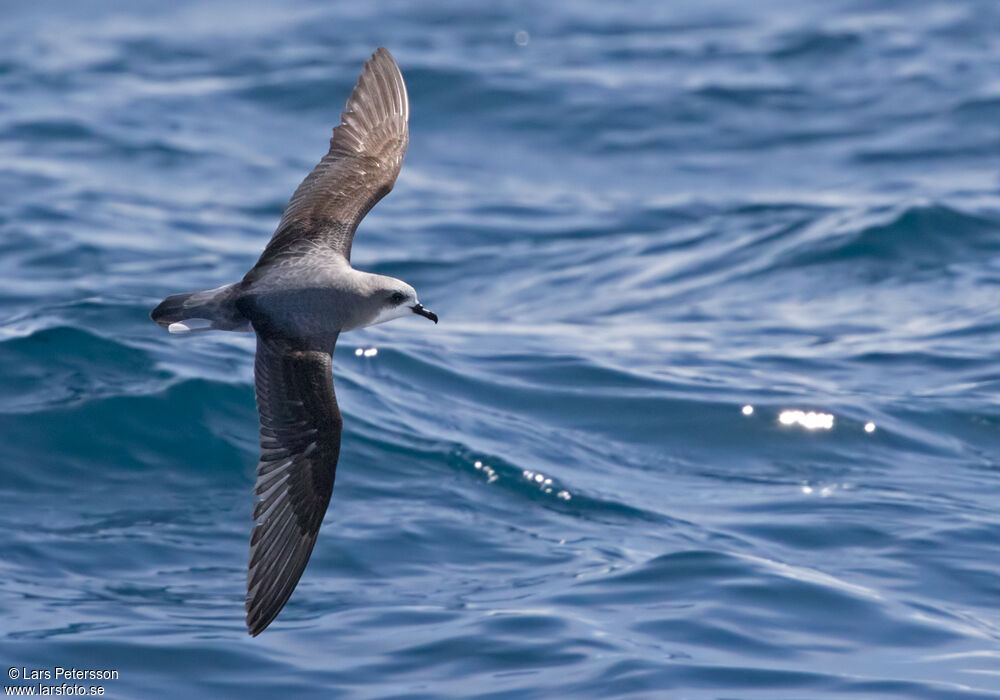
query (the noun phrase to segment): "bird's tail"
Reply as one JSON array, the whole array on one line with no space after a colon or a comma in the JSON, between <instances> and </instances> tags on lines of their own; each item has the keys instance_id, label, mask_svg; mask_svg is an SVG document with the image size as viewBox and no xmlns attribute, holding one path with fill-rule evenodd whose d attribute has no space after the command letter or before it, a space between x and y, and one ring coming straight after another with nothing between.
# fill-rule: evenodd
<instances>
[{"instance_id":1,"label":"bird's tail","mask_svg":"<svg viewBox=\"0 0 1000 700\"><path fill-rule=\"evenodd\" d=\"M174 295L167 297L151 312L151 318L162 327L166 327L172 333L183 333L210 330L251 331L250 322L236 308L234 294L236 285L227 285L215 289Z\"/></svg>"}]
</instances>

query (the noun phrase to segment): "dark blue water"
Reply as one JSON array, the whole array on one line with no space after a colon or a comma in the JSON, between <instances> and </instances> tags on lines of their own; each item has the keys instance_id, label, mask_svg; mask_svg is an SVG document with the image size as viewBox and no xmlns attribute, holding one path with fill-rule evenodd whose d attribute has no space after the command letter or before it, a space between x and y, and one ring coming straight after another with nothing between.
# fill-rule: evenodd
<instances>
[{"instance_id":1,"label":"dark blue water","mask_svg":"<svg viewBox=\"0 0 1000 700\"><path fill-rule=\"evenodd\" d=\"M739 2L410 3L224 2L172 3L4 3L0 32L0 655L3 666L117 669L120 679L104 682L111 697L726 698L1000 698L1000 8L994 2ZM248 336L170 337L147 318L163 295L236 281L258 256L294 187L319 158L364 59L380 44L393 51L410 86L412 143L395 191L368 216L355 240L355 265L408 280L443 321L435 327L417 318L341 336L334 367L346 428L336 491L311 563L287 609L260 639L246 636L242 610L257 438Z\"/></svg>"}]
</instances>

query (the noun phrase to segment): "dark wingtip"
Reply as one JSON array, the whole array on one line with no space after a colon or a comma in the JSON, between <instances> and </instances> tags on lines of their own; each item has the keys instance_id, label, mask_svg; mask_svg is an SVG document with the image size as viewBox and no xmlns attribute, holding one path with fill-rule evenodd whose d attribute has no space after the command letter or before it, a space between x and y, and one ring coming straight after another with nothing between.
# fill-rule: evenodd
<instances>
[{"instance_id":1,"label":"dark wingtip","mask_svg":"<svg viewBox=\"0 0 1000 700\"><path fill-rule=\"evenodd\" d=\"M252 637L256 637L262 633L276 618L278 614L284 606L284 602L282 604L268 610L262 609L260 605L252 606L248 604L246 619L246 623L248 634Z\"/></svg>"}]
</instances>

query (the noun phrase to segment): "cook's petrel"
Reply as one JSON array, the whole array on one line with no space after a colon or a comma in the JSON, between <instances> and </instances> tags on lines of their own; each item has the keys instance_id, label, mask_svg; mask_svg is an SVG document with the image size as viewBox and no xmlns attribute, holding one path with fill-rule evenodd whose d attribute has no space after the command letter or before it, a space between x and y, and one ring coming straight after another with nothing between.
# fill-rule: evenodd
<instances>
[{"instance_id":1,"label":"cook's petrel","mask_svg":"<svg viewBox=\"0 0 1000 700\"><path fill-rule=\"evenodd\" d=\"M253 331L257 334L255 381L260 423L261 457L257 468L255 522L250 544L246 605L248 632L255 637L269 625L287 602L309 559L333 489L343 427L331 374L331 357L339 333L417 313L437 323L437 316L420 305L414 288L398 279L354 270L349 263L353 235L363 216L393 188L407 147L409 106L405 83L389 51L380 47L366 64L334 132L329 151L295 191L270 242L256 264L241 281L213 290L168 296L151 314L154 321L174 333L208 330Z\"/></svg>"}]
</instances>

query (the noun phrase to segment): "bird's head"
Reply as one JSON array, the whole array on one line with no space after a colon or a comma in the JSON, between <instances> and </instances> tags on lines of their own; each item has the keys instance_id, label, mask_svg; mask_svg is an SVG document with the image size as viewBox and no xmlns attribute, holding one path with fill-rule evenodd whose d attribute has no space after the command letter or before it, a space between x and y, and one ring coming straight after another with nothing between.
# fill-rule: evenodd
<instances>
[{"instance_id":1,"label":"bird's head","mask_svg":"<svg viewBox=\"0 0 1000 700\"><path fill-rule=\"evenodd\" d=\"M390 277L380 276L377 284L373 288L369 295L369 301L375 309L374 319L367 325L375 325L412 314L417 314L437 323L438 319L437 315L422 306L413 287L406 283Z\"/></svg>"}]
</instances>

